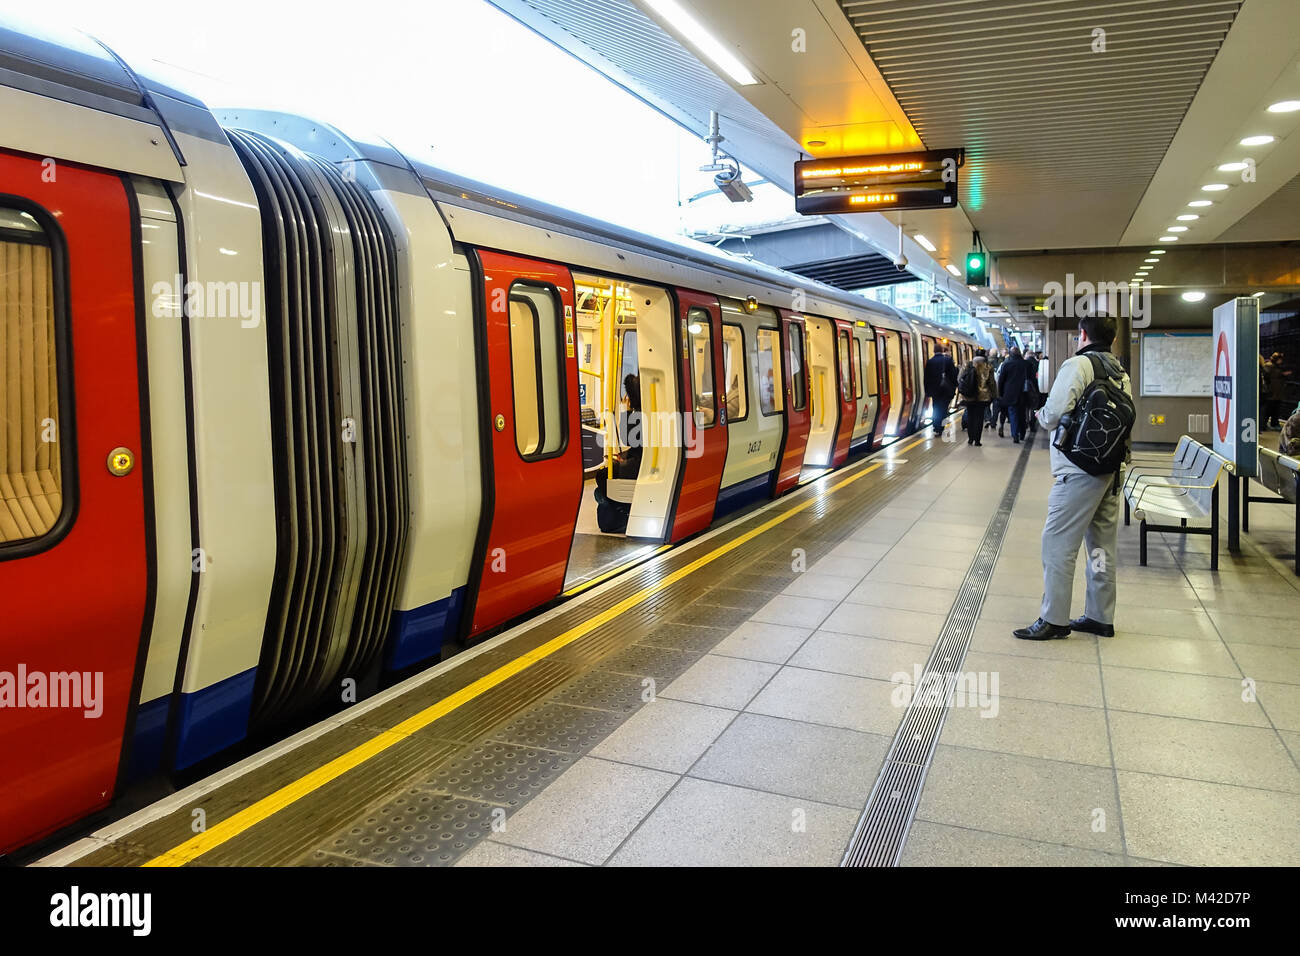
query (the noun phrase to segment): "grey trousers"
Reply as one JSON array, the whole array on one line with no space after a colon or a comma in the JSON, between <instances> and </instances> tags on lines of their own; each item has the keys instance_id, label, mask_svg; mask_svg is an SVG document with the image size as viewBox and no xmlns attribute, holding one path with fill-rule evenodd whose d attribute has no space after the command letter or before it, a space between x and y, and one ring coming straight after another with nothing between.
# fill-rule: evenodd
<instances>
[{"instance_id":1,"label":"grey trousers","mask_svg":"<svg viewBox=\"0 0 1300 956\"><path fill-rule=\"evenodd\" d=\"M1047 516L1042 538L1042 560L1044 571L1044 593L1039 617L1061 627L1071 620L1071 603L1076 562L1081 544L1085 547L1087 592L1083 615L1104 624L1113 624L1116 598L1116 554L1120 496L1111 494L1113 475L1093 476L1085 474L1071 474L1057 478L1049 495Z\"/></svg>"}]
</instances>

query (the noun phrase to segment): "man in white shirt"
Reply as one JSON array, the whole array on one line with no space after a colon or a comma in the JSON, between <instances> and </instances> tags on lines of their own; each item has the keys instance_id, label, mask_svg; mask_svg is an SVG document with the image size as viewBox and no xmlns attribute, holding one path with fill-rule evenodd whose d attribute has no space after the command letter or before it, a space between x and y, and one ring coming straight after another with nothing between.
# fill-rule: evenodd
<instances>
[{"instance_id":1,"label":"man in white shirt","mask_svg":"<svg viewBox=\"0 0 1300 956\"><path fill-rule=\"evenodd\" d=\"M1114 633L1116 552L1120 501L1114 474L1091 475L1072 462L1056 446L1062 417L1074 410L1085 388L1095 379L1090 353L1095 353L1113 378L1122 381L1122 390L1131 397L1131 382L1118 359L1110 352L1117 330L1115 318L1091 315L1079 321L1080 348L1076 355L1063 363L1043 408L1037 414L1039 422L1052 434L1050 458L1054 484L1049 495L1048 512L1042 538L1044 593L1039 617L1032 625L1012 631L1015 637L1028 640L1047 640L1067 637L1073 630L1110 638ZM1087 592L1083 617L1070 619L1074 573L1081 544L1086 550Z\"/></svg>"}]
</instances>

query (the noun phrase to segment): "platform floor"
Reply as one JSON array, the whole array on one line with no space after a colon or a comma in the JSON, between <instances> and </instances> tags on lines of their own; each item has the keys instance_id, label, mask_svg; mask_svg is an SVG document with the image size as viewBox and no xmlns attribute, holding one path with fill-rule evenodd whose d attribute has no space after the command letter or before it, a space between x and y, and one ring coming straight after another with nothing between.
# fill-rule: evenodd
<instances>
[{"instance_id":1,"label":"platform floor","mask_svg":"<svg viewBox=\"0 0 1300 956\"><path fill-rule=\"evenodd\" d=\"M943 711L943 723L901 848L901 865L1300 864L1300 581L1289 572L1291 509L1254 506L1243 552L1208 572L1208 538L1153 535L1148 569L1137 567L1137 527L1121 529L1117 637L1023 643L1009 632L1036 617L1041 586L1039 542L1050 479L1045 442L1028 451L988 436L982 448L914 438L680 548L322 725L93 835L45 861L83 865L840 865L911 701L910 686L975 589L980 594L960 669L970 693ZM985 587L979 569L995 556Z\"/></svg>"}]
</instances>

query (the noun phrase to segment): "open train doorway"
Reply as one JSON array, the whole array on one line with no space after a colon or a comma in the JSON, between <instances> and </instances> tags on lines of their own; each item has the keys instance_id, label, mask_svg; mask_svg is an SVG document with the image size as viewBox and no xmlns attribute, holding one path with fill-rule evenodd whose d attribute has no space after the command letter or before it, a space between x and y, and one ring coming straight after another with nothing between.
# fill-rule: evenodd
<instances>
[{"instance_id":1,"label":"open train doorway","mask_svg":"<svg viewBox=\"0 0 1300 956\"><path fill-rule=\"evenodd\" d=\"M661 414L675 411L675 378L672 362L673 307L670 296L663 290L592 274L574 273L578 347L578 397L582 434L583 492L565 580L565 591L586 585L654 552L663 540L676 473L664 484L668 455L658 445L655 423Z\"/></svg>"}]
</instances>

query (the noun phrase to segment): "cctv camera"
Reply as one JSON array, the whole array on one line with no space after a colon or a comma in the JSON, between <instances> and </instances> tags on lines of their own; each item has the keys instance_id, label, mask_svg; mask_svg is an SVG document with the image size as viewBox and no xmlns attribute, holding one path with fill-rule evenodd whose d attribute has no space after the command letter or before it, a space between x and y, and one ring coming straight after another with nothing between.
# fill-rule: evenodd
<instances>
[{"instance_id":1,"label":"cctv camera","mask_svg":"<svg viewBox=\"0 0 1300 956\"><path fill-rule=\"evenodd\" d=\"M733 167L717 174L714 178L715 185L723 195L727 197L731 202L750 202L753 198L752 192L747 185L743 182L739 168Z\"/></svg>"},{"instance_id":2,"label":"cctv camera","mask_svg":"<svg viewBox=\"0 0 1300 956\"><path fill-rule=\"evenodd\" d=\"M893 262L897 270L904 271L908 263L908 260L904 254L900 253L894 257Z\"/></svg>"}]
</instances>

